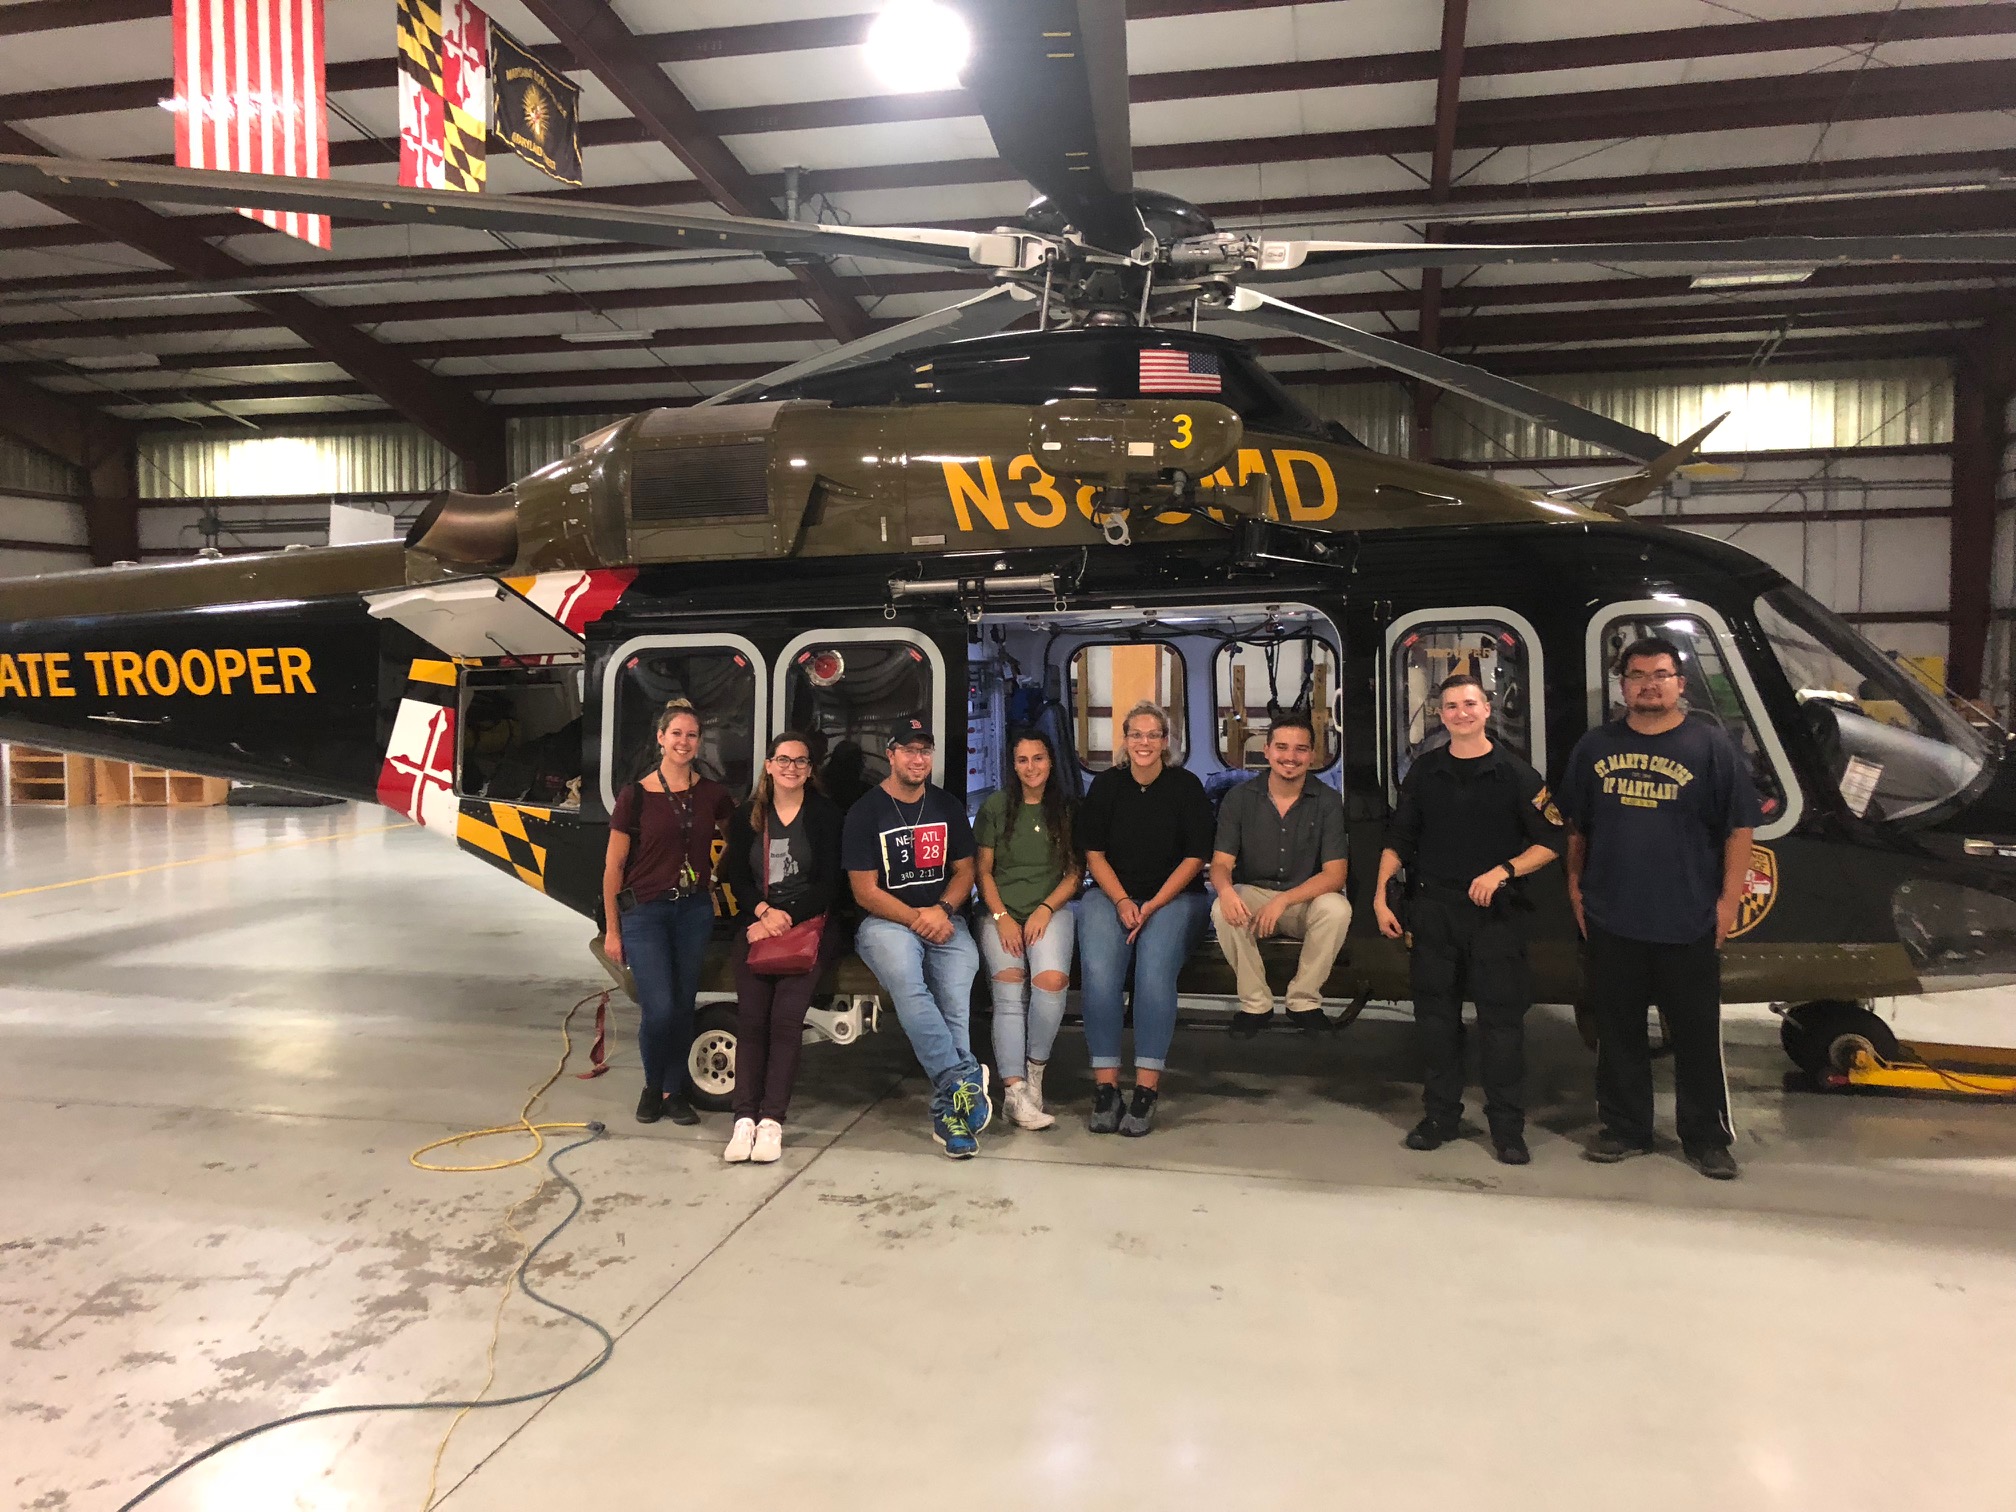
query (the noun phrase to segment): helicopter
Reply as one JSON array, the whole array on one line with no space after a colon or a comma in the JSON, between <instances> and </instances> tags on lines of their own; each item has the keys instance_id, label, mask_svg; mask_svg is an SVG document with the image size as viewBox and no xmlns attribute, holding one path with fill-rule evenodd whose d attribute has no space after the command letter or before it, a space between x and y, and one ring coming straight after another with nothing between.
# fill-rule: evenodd
<instances>
[{"instance_id":1,"label":"helicopter","mask_svg":"<svg viewBox=\"0 0 2016 1512\"><path fill-rule=\"evenodd\" d=\"M1621 707L1615 653L1648 632L1678 644L1693 717L1726 729L1749 763L1765 806L1743 905L1723 961L1728 1001L1786 1003L1785 1048L1814 1070L1849 1036L1895 1045L1868 999L2016 982L2016 773L2003 732L1980 729L1781 574L1737 549L1626 515L1696 454L1713 426L1673 443L1473 366L1356 329L1268 294L1262 284L1333 272L1573 260L1598 248L1284 239L1216 227L1198 208L1131 182L1123 8L1114 0L967 1L976 43L963 79L1003 153L1040 193L1024 221L988 231L830 225L41 157L0 156L0 188L617 239L674 250L755 250L783 260L855 256L966 270L991 288L685 408L650 409L579 438L568 455L495 494L440 493L400 541L67 573L0 584L0 737L385 805L597 924L608 811L649 757L652 716L676 696L703 716L702 767L744 793L773 732L812 736L831 787L873 783L889 728L922 709L941 733L933 778L972 803L1001 783L1009 730L1044 729L1079 782L1114 756L1113 713L1143 695L1171 710L1173 751L1217 793L1255 770L1270 715L1302 708L1316 725L1316 776L1341 790L1350 820L1354 927L1328 988L1352 1007L1408 997L1406 952L1376 932L1365 894L1400 779L1437 740L1431 691L1450 671L1476 672L1494 696L1493 732L1552 779L1578 735ZM1204 328L1229 321L1295 335L1550 426L1636 463L1624 476L1548 495L1377 451L1311 413L1237 341ZM2016 235L1982 234L1600 245L1604 262L2016 261ZM1556 868L1538 878L1532 959L1538 998L1573 1003L1582 990L1576 937ZM846 1044L872 1026L879 988L849 957L808 1022L812 1034ZM696 1104L725 1108L733 1077L734 1016L722 1003L703 1009L690 1067ZM1228 994L1230 971L1209 947L1184 968L1186 994ZM724 944L703 988L728 989Z\"/></svg>"}]
</instances>

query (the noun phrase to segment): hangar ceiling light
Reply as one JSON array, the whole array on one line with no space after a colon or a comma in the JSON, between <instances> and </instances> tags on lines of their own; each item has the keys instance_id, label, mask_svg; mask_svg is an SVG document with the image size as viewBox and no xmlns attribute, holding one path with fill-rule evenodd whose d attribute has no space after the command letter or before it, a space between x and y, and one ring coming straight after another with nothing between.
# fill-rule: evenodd
<instances>
[{"instance_id":1,"label":"hangar ceiling light","mask_svg":"<svg viewBox=\"0 0 2016 1512\"><path fill-rule=\"evenodd\" d=\"M1690 288L1706 290L1726 290L1799 284L1809 279L1816 269L1810 268L1788 268L1781 267L1726 271L1709 274L1696 274L1690 280Z\"/></svg>"},{"instance_id":2,"label":"hangar ceiling light","mask_svg":"<svg viewBox=\"0 0 2016 1512\"><path fill-rule=\"evenodd\" d=\"M869 69L887 89L900 94L960 88L959 74L971 52L971 35L964 20L950 9L931 0L893 0L872 23L865 44Z\"/></svg>"}]
</instances>

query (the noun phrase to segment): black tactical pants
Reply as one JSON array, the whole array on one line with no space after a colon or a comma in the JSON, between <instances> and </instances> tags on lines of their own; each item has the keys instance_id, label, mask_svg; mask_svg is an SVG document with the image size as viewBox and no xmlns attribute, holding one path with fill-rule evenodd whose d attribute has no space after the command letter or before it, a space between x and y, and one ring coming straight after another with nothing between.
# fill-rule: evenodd
<instances>
[{"instance_id":1,"label":"black tactical pants","mask_svg":"<svg viewBox=\"0 0 2016 1512\"><path fill-rule=\"evenodd\" d=\"M1719 954L1712 933L1686 945L1646 942L1612 934L1591 924L1588 935L1587 986L1598 1023L1597 1101L1601 1128L1630 1144L1652 1144L1654 1089L1649 1047L1648 1009L1656 1004L1663 1014L1673 1053L1677 1132L1685 1149L1727 1148L1733 1140L1720 1029Z\"/></svg>"},{"instance_id":2,"label":"black tactical pants","mask_svg":"<svg viewBox=\"0 0 2016 1512\"><path fill-rule=\"evenodd\" d=\"M1461 1008L1466 998L1476 1003L1482 1085L1486 1118L1497 1142L1523 1135L1525 1067L1523 1021L1532 999L1524 931L1499 910L1480 909L1459 895L1443 896L1425 890L1413 900L1411 974L1416 1031L1424 1066L1424 1103L1428 1119L1453 1132L1462 1116L1465 1079L1465 1039Z\"/></svg>"}]
</instances>

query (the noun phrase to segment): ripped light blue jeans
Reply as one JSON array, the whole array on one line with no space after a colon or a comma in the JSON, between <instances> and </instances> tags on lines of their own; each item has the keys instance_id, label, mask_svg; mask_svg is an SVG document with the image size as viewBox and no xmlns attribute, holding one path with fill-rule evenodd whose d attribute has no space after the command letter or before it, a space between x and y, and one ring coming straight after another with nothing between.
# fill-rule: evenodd
<instances>
[{"instance_id":1,"label":"ripped light blue jeans","mask_svg":"<svg viewBox=\"0 0 2016 1512\"><path fill-rule=\"evenodd\" d=\"M1022 958L1011 955L1002 942L998 925L989 916L980 919L979 944L987 967L992 1003L994 1055L1002 1078L1024 1077L1028 1061L1048 1062L1065 1010L1076 929L1075 909L1069 906L1055 913L1041 939L1026 947ZM1034 979L1051 971L1063 976L1066 985L1055 989L1037 986ZM1003 972L1019 972L1020 980L1002 981Z\"/></svg>"}]
</instances>

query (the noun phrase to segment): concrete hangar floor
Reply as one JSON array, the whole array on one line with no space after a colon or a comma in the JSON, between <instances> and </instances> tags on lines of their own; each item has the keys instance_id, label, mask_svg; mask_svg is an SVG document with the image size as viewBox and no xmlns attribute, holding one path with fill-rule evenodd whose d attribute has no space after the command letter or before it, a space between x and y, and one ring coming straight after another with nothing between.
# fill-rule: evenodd
<instances>
[{"instance_id":1,"label":"concrete hangar floor","mask_svg":"<svg viewBox=\"0 0 2016 1512\"><path fill-rule=\"evenodd\" d=\"M444 1505L500 1512L580 1506L866 1508L1163 1506L1574 1509L2012 1507L2005 1434L2016 1409L2016 1122L2007 1108L1787 1094L1769 1017L1740 1014L1729 1037L1744 1180L1711 1184L1671 1157L1600 1169L1575 1158L1589 1121L1589 1058L1561 1013L1535 1021L1535 1164L1507 1171L1479 1141L1421 1157L1399 1146L1416 1108L1404 1023L1372 1014L1335 1040L1182 1033L1164 1123L1147 1142L1094 1139L1072 1118L1046 1134L990 1134L980 1161L952 1165L927 1141L922 1088L899 1033L809 1050L790 1142L776 1167L723 1167L723 1124L637 1126L631 1049L601 1081L560 1080L544 1117L607 1120L610 1136L567 1157L589 1201L534 1272L545 1291L606 1323L620 1341L607 1368L554 1401L472 1415L442 1460ZM113 1508L164 1469L231 1431L310 1406L465 1395L481 1381L497 1298L519 1252L500 1225L512 1203L533 1235L565 1211L541 1165L470 1177L415 1171L407 1151L451 1131L507 1120L556 1059L560 1013L594 985L580 922L422 834L352 809L7 811L0 821L0 1110L8 1159L0 1176L0 1501L32 1509ZM325 1418L239 1444L161 1491L149 1509L417 1509L448 1412ZM504 1316L494 1395L563 1379L597 1348L585 1329L513 1299ZM1060 1099L1087 1099L1080 1041L1058 1051Z\"/></svg>"}]
</instances>

